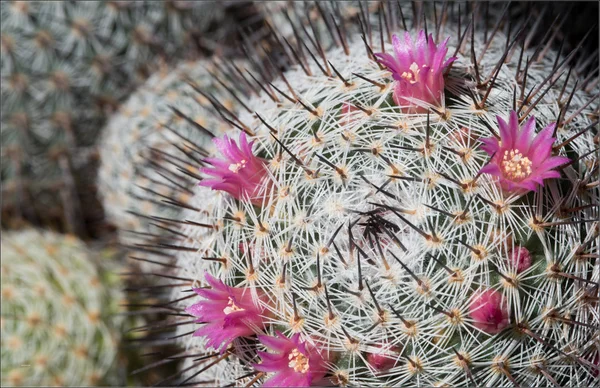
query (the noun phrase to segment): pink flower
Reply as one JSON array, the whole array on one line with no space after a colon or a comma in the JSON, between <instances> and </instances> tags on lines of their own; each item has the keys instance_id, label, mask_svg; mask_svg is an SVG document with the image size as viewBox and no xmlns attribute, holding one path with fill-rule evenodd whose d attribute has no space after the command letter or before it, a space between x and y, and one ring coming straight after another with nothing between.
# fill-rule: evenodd
<instances>
[{"instance_id":1,"label":"pink flower","mask_svg":"<svg viewBox=\"0 0 600 388\"><path fill-rule=\"evenodd\" d=\"M530 253L528 249L524 247L518 247L514 248L509 257L509 261L512 267L516 269L517 273L521 273L531 267L532 258Z\"/></svg>"},{"instance_id":2,"label":"pink flower","mask_svg":"<svg viewBox=\"0 0 600 388\"><path fill-rule=\"evenodd\" d=\"M457 57L451 57L444 61L447 51L448 38L438 46L433 40L433 36L426 37L425 32L421 29L417 41L413 43L409 32L405 32L403 41L395 34L392 39L394 54L382 53L375 54L391 72L395 81L393 99L397 105L413 105L412 111L419 113L427 112L427 108L423 106L415 107L413 102L406 99L410 98L415 99L437 106L441 106L444 95L444 82L443 73L446 67L454 61Z\"/></svg>"},{"instance_id":3,"label":"pink flower","mask_svg":"<svg viewBox=\"0 0 600 388\"><path fill-rule=\"evenodd\" d=\"M266 381L262 386L269 387L307 387L319 384L328 370L327 363L327 359L316 347L312 346L308 343L300 341L300 334L298 333L289 338L285 337L282 333L277 332L275 337L262 335L258 336L260 342L268 348L275 351L274 353L262 352L258 352L263 362L254 365L256 370L264 372L274 372L275 374Z\"/></svg>"},{"instance_id":4,"label":"pink flower","mask_svg":"<svg viewBox=\"0 0 600 388\"><path fill-rule=\"evenodd\" d=\"M267 176L266 160L255 156L252 152L252 146L254 142L248 143L245 133L240 133L239 146L233 140L225 135L223 139L214 138L213 141L222 157L218 158L207 158L205 161L212 165L212 168L203 168L199 171L214 177L213 179L205 179L200 182L201 186L211 187L214 190L222 190L227 192L239 200L244 200L248 199L254 204L259 206L262 202L261 190L265 185L265 180Z\"/></svg>"},{"instance_id":5,"label":"pink flower","mask_svg":"<svg viewBox=\"0 0 600 388\"><path fill-rule=\"evenodd\" d=\"M375 353L369 353L367 356L367 360L370 365L374 368L379 371L384 371L388 370L393 367L396 363L398 359L398 354L394 354L393 350L394 351L400 351L400 349L387 349L381 348Z\"/></svg>"},{"instance_id":6,"label":"pink flower","mask_svg":"<svg viewBox=\"0 0 600 388\"><path fill-rule=\"evenodd\" d=\"M506 304L502 299L502 295L495 290L489 289L489 290L477 292L473 297L469 307L469 315L473 321L474 326L489 334L495 334L501 331L509 325L509 321L508 312Z\"/></svg>"},{"instance_id":7,"label":"pink flower","mask_svg":"<svg viewBox=\"0 0 600 388\"><path fill-rule=\"evenodd\" d=\"M502 188L509 192L517 191L523 194L532 190L537 190L538 184L543 186L544 179L560 177L560 174L554 168L568 162L569 158L558 156L551 156L552 146L555 140L552 136L555 127L554 123L547 126L535 137L535 117L532 117L519 129L517 113L512 110L508 124L501 118L497 116L500 132L500 140L493 138L480 139L483 143L482 150L493 156L491 160L480 172L487 173L497 177Z\"/></svg>"},{"instance_id":8,"label":"pink flower","mask_svg":"<svg viewBox=\"0 0 600 388\"><path fill-rule=\"evenodd\" d=\"M196 293L205 299L189 307L184 311L199 318L198 323L206 323L203 327L197 330L193 335L207 337L207 346L217 349L222 353L233 340L239 337L249 337L264 329L264 308L256 305L253 299L249 289L229 287L206 272L205 277L212 289L193 289Z\"/></svg>"}]
</instances>

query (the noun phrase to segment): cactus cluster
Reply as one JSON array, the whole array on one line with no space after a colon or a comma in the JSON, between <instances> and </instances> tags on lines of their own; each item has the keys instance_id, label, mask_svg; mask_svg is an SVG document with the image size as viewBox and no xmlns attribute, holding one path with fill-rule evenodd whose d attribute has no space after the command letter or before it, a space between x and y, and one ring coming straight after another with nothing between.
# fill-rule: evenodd
<instances>
[{"instance_id":1,"label":"cactus cluster","mask_svg":"<svg viewBox=\"0 0 600 388\"><path fill-rule=\"evenodd\" d=\"M516 27L501 17L488 25L477 6L467 15L447 4L407 23L399 6L388 4L379 9L379 24L368 23L372 15L359 17L360 33L337 28L336 46L322 53L313 39L288 46L298 63L257 94L250 93L224 138L214 140L217 151L199 162L201 179L183 213L177 217L176 244L149 243L147 247L176 255L172 279L161 286L173 289L170 306L177 306L185 316L167 323L178 325L177 337L185 348L177 357L186 359L181 372L164 381L184 376L180 384L302 386L330 384L369 386L596 386L598 376L600 315L598 302L599 262L598 109L594 84L580 79L568 66L575 53L554 52L548 40L529 48L526 24ZM259 75L269 69L253 68Z\"/></svg>"},{"instance_id":2,"label":"cactus cluster","mask_svg":"<svg viewBox=\"0 0 600 388\"><path fill-rule=\"evenodd\" d=\"M214 49L215 41L225 39L229 33L226 26L234 24L236 16L227 13L226 5L218 2L195 2L170 0L163 2L148 1L136 2L108 1L5 1L0 5L2 64L2 145L3 225L8 226L16 219L24 219L34 224L45 225L84 236L87 224L101 224L103 216L97 204L89 206L95 199L94 177L98 154L94 147L106 116L114 111L123 99L163 63L179 58L193 58Z\"/></svg>"},{"instance_id":3,"label":"cactus cluster","mask_svg":"<svg viewBox=\"0 0 600 388\"><path fill-rule=\"evenodd\" d=\"M2 297L1 316L1 381L3 386L81 386L111 384L121 384L123 377L115 363L122 326L122 319L117 314L121 300L120 282L113 270L100 265L96 256L74 237L30 229L17 232L2 232L1 293Z\"/></svg>"}]
</instances>

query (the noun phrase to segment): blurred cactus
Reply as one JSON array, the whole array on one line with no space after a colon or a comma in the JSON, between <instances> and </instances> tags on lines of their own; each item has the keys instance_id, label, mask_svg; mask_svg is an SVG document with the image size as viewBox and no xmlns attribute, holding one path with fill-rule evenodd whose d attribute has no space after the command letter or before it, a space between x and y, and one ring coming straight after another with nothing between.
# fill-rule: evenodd
<instances>
[{"instance_id":1,"label":"blurred cactus","mask_svg":"<svg viewBox=\"0 0 600 388\"><path fill-rule=\"evenodd\" d=\"M123 319L117 316L122 296L119 278L75 237L62 235L30 229L17 232L3 232L1 246L2 259L1 270L2 293L1 320L2 344L1 349L1 381L3 386L80 386L124 383L123 374L115 362Z\"/></svg>"},{"instance_id":2,"label":"blurred cactus","mask_svg":"<svg viewBox=\"0 0 600 388\"><path fill-rule=\"evenodd\" d=\"M5 1L0 4L2 67L2 140L3 226L14 226L20 219L89 237L88 229L96 237L103 231L93 230L102 225L103 215L95 196L93 176L98 154L93 148L104 120L135 87L164 63L179 58L194 58L230 43L235 31L233 27L254 17L246 2L233 6L220 2L168 1L124 1Z\"/></svg>"}]
</instances>

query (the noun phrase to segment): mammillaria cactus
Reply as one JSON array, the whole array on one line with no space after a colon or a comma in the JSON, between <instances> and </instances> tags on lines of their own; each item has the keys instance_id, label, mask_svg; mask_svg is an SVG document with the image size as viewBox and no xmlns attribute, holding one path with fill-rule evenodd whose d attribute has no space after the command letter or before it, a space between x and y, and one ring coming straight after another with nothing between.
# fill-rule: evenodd
<instances>
[{"instance_id":1,"label":"mammillaria cactus","mask_svg":"<svg viewBox=\"0 0 600 388\"><path fill-rule=\"evenodd\" d=\"M382 7L380 30L361 19L363 35L340 33L340 42L322 57L298 54L299 64L272 83L273 89L247 99L236 128L218 143L221 152L211 156L212 170L204 168L189 209L180 216L177 245L157 244L149 247L176 252L175 280L161 286L175 289L169 305L190 314L167 323L179 325L177 336L185 345L183 370L165 381L184 375L181 385L304 386L327 384L369 386L597 386L600 316L598 304L599 254L598 115L595 96L567 68L569 58L548 50L525 48L526 32L499 21L493 35L472 15L462 15L463 24L454 21L455 4L405 34L395 6Z\"/></svg>"},{"instance_id":2,"label":"mammillaria cactus","mask_svg":"<svg viewBox=\"0 0 600 388\"><path fill-rule=\"evenodd\" d=\"M186 58L194 58L213 50L217 40L221 48L235 33L228 27L238 23L244 24L248 14L239 2L237 12L224 2L195 2L170 0L129 2L123 1L4 1L0 6L2 25L1 47L2 51L2 141L3 225L7 226L16 218L87 237L85 231L103 223L99 205L93 203L96 189L88 177L93 177L97 161L96 142L105 119L131 91L165 62ZM52 217L45 213L50 208Z\"/></svg>"},{"instance_id":3,"label":"mammillaria cactus","mask_svg":"<svg viewBox=\"0 0 600 388\"><path fill-rule=\"evenodd\" d=\"M1 366L2 386L79 386L121 383L114 364L117 351L122 319L117 316L121 295L118 279L105 268L97 266L94 255L76 238L31 229L17 232L2 232L2 288L1 327L2 335Z\"/></svg>"},{"instance_id":4,"label":"mammillaria cactus","mask_svg":"<svg viewBox=\"0 0 600 388\"><path fill-rule=\"evenodd\" d=\"M232 96L212 79L211 73L216 71L215 64L210 61L193 61L180 64L173 69L165 68L155 74L137 91L128 100L110 120L105 128L100 147L99 189L109 221L118 226L120 240L128 245L141 241L132 231L141 230L152 222L142 216L172 217L178 213L178 204L185 204L194 193L187 188L197 172L195 167L198 160L209 155L201 149L210 145L211 136L221 136L227 127L218 117L218 113L210 105L211 98L217 98L225 108L233 106ZM187 155L195 155L195 163L181 163L176 166L164 164L167 168L157 169L161 160L183 161ZM187 169L192 175L185 178L180 177L178 169ZM201 88L207 96L200 96L193 88ZM154 194L159 193L164 196L157 200ZM154 232L160 232L160 228L155 228Z\"/></svg>"}]
</instances>

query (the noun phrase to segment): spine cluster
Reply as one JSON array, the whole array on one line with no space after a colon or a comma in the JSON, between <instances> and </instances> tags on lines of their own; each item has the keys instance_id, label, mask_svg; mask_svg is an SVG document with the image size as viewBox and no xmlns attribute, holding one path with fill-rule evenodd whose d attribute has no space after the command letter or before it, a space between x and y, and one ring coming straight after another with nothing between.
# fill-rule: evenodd
<instances>
[{"instance_id":1,"label":"spine cluster","mask_svg":"<svg viewBox=\"0 0 600 388\"><path fill-rule=\"evenodd\" d=\"M108 220L120 229L120 242L133 246L143 240L137 232L142 231L160 234L165 232L158 227L149 227L153 220L142 217L149 214L155 217L171 218L182 210L176 205L188 203L193 193L191 189L198 176L196 167L199 161L208 156L213 150L210 139L215 136L221 136L227 126L222 123L211 103L216 100L226 109L234 109L234 97L226 92L230 86L225 78L221 84L211 78L218 68L210 61L192 61L173 68L166 68L154 75L135 93L128 100L112 118L105 127L100 149L99 187Z\"/></svg>"}]
</instances>

